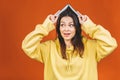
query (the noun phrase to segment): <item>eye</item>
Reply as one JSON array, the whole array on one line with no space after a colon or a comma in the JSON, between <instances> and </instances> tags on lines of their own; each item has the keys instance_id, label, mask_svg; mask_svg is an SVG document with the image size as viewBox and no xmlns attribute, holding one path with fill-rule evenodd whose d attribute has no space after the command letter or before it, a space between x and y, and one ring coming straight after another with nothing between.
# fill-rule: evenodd
<instances>
[{"instance_id":1,"label":"eye","mask_svg":"<svg viewBox=\"0 0 120 80\"><path fill-rule=\"evenodd\" d=\"M60 26L63 27L66 25L62 23L61 22Z\"/></svg>"},{"instance_id":2,"label":"eye","mask_svg":"<svg viewBox=\"0 0 120 80\"><path fill-rule=\"evenodd\" d=\"M74 24L69 24L70 27L74 27Z\"/></svg>"}]
</instances>

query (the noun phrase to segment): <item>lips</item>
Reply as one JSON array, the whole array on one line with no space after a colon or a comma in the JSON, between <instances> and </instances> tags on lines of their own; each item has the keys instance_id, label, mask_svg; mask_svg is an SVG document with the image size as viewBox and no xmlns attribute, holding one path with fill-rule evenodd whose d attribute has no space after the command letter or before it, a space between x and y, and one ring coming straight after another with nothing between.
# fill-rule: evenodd
<instances>
[{"instance_id":1,"label":"lips","mask_svg":"<svg viewBox=\"0 0 120 80\"><path fill-rule=\"evenodd\" d=\"M63 32L64 36L68 37L70 34L71 33L64 33Z\"/></svg>"}]
</instances>

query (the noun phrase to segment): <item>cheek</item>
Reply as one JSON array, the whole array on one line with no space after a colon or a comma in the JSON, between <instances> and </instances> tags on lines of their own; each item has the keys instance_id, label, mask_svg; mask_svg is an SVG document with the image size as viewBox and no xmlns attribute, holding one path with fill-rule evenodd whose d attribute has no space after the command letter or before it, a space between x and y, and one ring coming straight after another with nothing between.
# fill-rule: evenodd
<instances>
[{"instance_id":1,"label":"cheek","mask_svg":"<svg viewBox=\"0 0 120 80\"><path fill-rule=\"evenodd\" d=\"M74 28L72 31L72 35L74 36L76 32L76 30Z\"/></svg>"},{"instance_id":2,"label":"cheek","mask_svg":"<svg viewBox=\"0 0 120 80\"><path fill-rule=\"evenodd\" d=\"M61 27L60 30L60 34L63 35L62 32L63 34L63 29Z\"/></svg>"},{"instance_id":3,"label":"cheek","mask_svg":"<svg viewBox=\"0 0 120 80\"><path fill-rule=\"evenodd\" d=\"M75 36L75 32L73 32L72 34L73 38Z\"/></svg>"}]
</instances>

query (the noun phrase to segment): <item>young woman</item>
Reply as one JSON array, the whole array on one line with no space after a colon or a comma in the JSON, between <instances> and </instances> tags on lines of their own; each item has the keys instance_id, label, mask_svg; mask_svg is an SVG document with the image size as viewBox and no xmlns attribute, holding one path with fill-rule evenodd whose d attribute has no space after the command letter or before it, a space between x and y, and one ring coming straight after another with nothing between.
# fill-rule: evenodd
<instances>
[{"instance_id":1,"label":"young woman","mask_svg":"<svg viewBox=\"0 0 120 80\"><path fill-rule=\"evenodd\" d=\"M100 25L97 25L92 22L89 18L88 16L84 15L79 16L79 18L69 7L58 16L60 17L56 17L55 15L49 15L46 19L43 24L38 24L35 29L35 30L28 34L23 41L22 46L22 48L24 51L30 58L35 59L43 63L44 63L44 80L98 80L97 69L97 62L98 62L103 58L110 54L117 46L116 40L111 36L110 32L109 32ZM54 30L56 25L57 38L55 40L51 40L44 42L40 42L43 38L43 37L48 35L50 31ZM82 30L91 37L91 39L85 38L87 37L82 36L81 32Z\"/></svg>"}]
</instances>

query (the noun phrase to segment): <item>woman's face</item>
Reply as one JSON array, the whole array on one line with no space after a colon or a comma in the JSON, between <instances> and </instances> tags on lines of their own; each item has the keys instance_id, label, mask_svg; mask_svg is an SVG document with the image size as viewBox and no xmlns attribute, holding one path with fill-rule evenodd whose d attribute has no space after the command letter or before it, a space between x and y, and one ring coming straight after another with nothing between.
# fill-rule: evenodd
<instances>
[{"instance_id":1,"label":"woman's face","mask_svg":"<svg viewBox=\"0 0 120 80\"><path fill-rule=\"evenodd\" d=\"M60 31L61 35L65 41L68 40L66 41L71 41L71 40L75 35L76 32L73 20L71 17L67 16L66 16L62 18L61 17L60 26Z\"/></svg>"}]
</instances>

